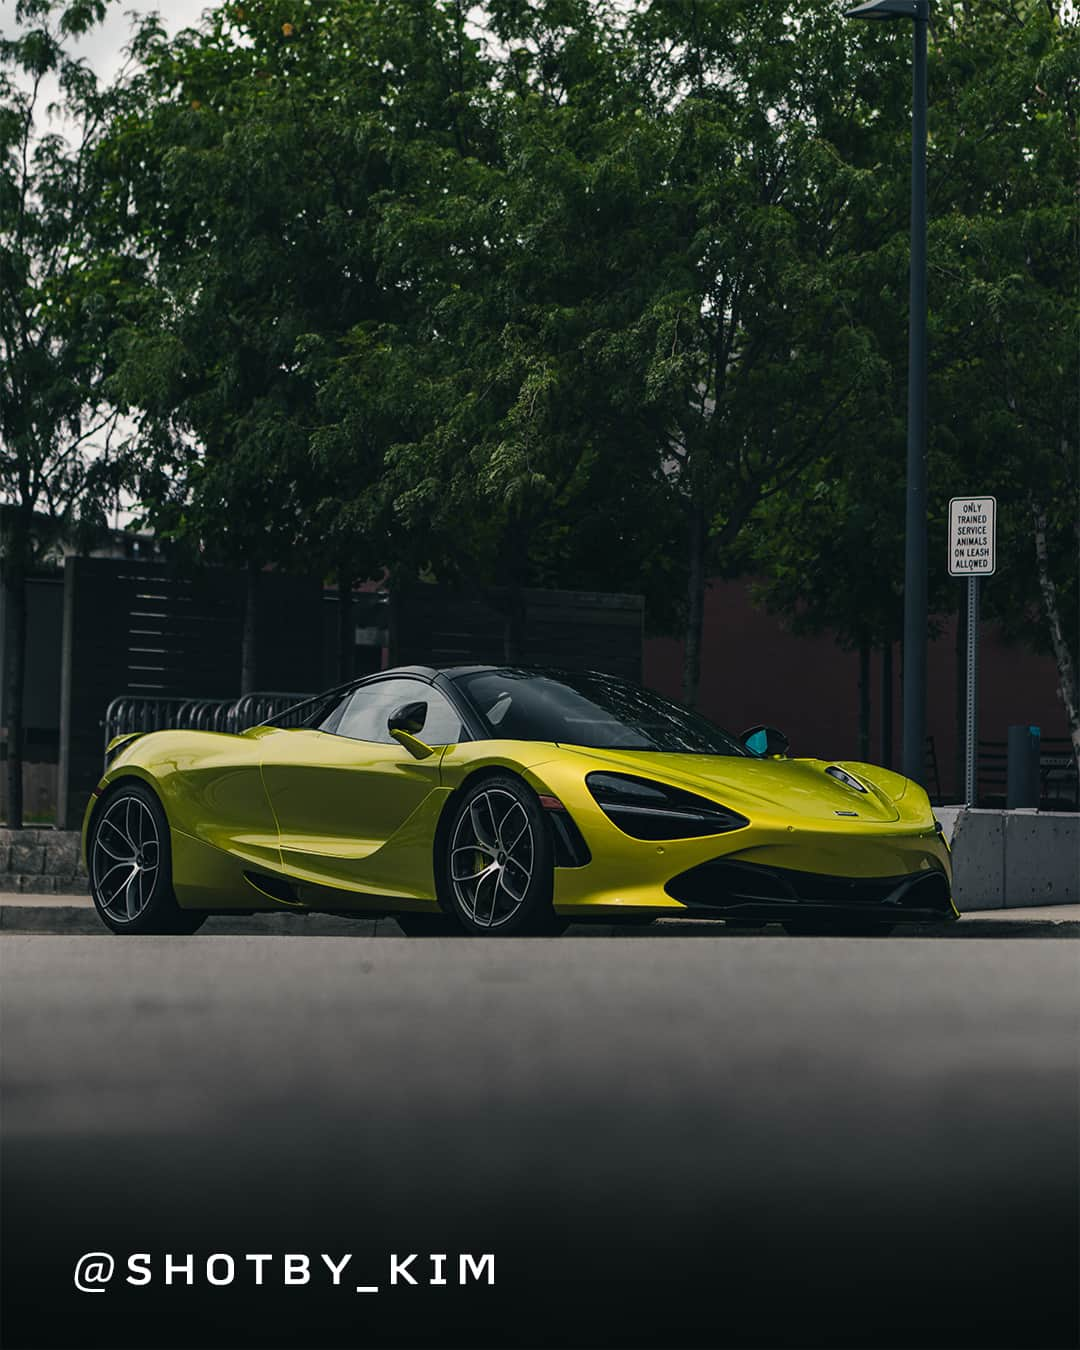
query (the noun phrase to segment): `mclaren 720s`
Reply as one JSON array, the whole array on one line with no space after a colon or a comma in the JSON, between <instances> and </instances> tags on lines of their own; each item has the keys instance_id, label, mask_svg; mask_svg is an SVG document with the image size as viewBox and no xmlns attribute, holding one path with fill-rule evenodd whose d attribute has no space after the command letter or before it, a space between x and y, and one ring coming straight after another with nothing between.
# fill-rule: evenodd
<instances>
[{"instance_id":1,"label":"mclaren 720s","mask_svg":"<svg viewBox=\"0 0 1080 1350\"><path fill-rule=\"evenodd\" d=\"M772 728L756 727L737 739L658 694L605 674L486 666L438 670L416 667L387 670L318 696L240 734L169 730L116 737L84 818L83 840L93 899L102 920L115 933L192 933L208 915L259 910L394 914L405 932L517 935L555 933L572 921L647 922L662 916L712 916L745 927L780 921L790 933L884 934L897 925L954 919L949 851L923 788L898 774L869 764L787 757L787 741Z\"/></svg>"}]
</instances>

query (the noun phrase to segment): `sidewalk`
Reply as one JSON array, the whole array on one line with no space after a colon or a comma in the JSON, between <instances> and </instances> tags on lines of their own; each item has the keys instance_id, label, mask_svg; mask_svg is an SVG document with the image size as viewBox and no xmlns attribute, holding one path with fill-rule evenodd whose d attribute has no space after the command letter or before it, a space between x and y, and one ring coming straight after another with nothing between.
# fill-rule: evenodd
<instances>
[{"instance_id":1,"label":"sidewalk","mask_svg":"<svg viewBox=\"0 0 1080 1350\"><path fill-rule=\"evenodd\" d=\"M400 930L392 918L346 917L337 915L260 912L249 914L212 916L201 931L209 935L401 936ZM912 930L911 936L987 936L991 937L1020 936L1080 937L1080 904L974 911L954 924L928 925ZM96 914L89 896L0 893L0 932L106 936L107 931ZM779 936L782 931L777 925L755 930L732 930L716 920L681 917L664 918L645 928L628 928L606 924L579 924L572 927L569 935L584 937L619 936Z\"/></svg>"},{"instance_id":2,"label":"sidewalk","mask_svg":"<svg viewBox=\"0 0 1080 1350\"><path fill-rule=\"evenodd\" d=\"M1040 906L971 911L961 918L980 921L1035 921L1057 923L1080 923L1080 904Z\"/></svg>"}]
</instances>

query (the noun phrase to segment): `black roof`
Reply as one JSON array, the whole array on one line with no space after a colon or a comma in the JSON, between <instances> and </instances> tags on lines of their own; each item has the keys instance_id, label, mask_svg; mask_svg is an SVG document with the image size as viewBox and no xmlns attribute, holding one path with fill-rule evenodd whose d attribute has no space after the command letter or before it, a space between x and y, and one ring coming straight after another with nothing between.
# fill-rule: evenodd
<instances>
[{"instance_id":1,"label":"black roof","mask_svg":"<svg viewBox=\"0 0 1080 1350\"><path fill-rule=\"evenodd\" d=\"M487 664L469 665L441 667L439 672L448 678L455 679L471 674L497 670L506 667Z\"/></svg>"},{"instance_id":2,"label":"black roof","mask_svg":"<svg viewBox=\"0 0 1080 1350\"><path fill-rule=\"evenodd\" d=\"M531 665L509 661L497 664L482 664L463 666L442 667L436 672L450 679L455 680L469 675L486 672L501 672L518 674L546 676L555 679L567 677L595 676L626 682L625 677L606 672L591 669L571 670L567 668L541 665ZM398 667L393 671L398 674ZM391 673L386 670L383 674Z\"/></svg>"}]
</instances>

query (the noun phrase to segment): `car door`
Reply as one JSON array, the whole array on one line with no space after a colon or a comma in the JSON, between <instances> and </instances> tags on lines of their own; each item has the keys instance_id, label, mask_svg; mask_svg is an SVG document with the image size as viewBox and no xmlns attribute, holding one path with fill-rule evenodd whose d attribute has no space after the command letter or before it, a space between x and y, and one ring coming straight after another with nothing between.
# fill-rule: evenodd
<instances>
[{"instance_id":1,"label":"car door","mask_svg":"<svg viewBox=\"0 0 1080 1350\"><path fill-rule=\"evenodd\" d=\"M256 865L268 865L276 869L281 864L278 829L261 778L260 728L236 735L196 731L177 731L157 734L161 766L157 770L157 781L173 831Z\"/></svg>"},{"instance_id":2,"label":"car door","mask_svg":"<svg viewBox=\"0 0 1080 1350\"><path fill-rule=\"evenodd\" d=\"M283 730L263 741L263 778L278 823L282 862L287 872L300 879L389 895L426 895L431 887L430 846L438 813L441 749L461 739L461 721L444 695L423 681L394 677L368 682L353 691L319 728ZM404 705L419 702L427 705L421 739L441 748L428 758L418 759L390 736L387 718Z\"/></svg>"}]
</instances>

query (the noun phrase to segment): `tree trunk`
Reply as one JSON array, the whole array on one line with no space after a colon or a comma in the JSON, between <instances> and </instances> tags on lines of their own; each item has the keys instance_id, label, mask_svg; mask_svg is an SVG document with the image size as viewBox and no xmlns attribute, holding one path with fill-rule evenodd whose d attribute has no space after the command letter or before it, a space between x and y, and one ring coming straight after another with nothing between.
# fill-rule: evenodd
<instances>
[{"instance_id":1,"label":"tree trunk","mask_svg":"<svg viewBox=\"0 0 1080 1350\"><path fill-rule=\"evenodd\" d=\"M858 734L858 756L860 761L867 762L870 758L870 724L871 708L870 679L871 643L865 635L860 641L859 650L859 711Z\"/></svg>"},{"instance_id":2,"label":"tree trunk","mask_svg":"<svg viewBox=\"0 0 1080 1350\"><path fill-rule=\"evenodd\" d=\"M241 658L241 696L254 692L256 687L256 641L258 594L258 586L261 569L257 563L247 564Z\"/></svg>"},{"instance_id":3,"label":"tree trunk","mask_svg":"<svg viewBox=\"0 0 1080 1350\"><path fill-rule=\"evenodd\" d=\"M696 706L699 692L704 603L706 580L706 525L704 508L696 502L690 505L688 537L688 600L684 650L682 694L684 704L691 708Z\"/></svg>"},{"instance_id":4,"label":"tree trunk","mask_svg":"<svg viewBox=\"0 0 1080 1350\"><path fill-rule=\"evenodd\" d=\"M1064 636L1055 584L1050 575L1046 535L1047 524L1045 507L1031 500L1038 575L1043 603L1059 677L1059 696L1063 703L1069 727L1075 762L1080 773L1080 695L1071 654Z\"/></svg>"},{"instance_id":5,"label":"tree trunk","mask_svg":"<svg viewBox=\"0 0 1080 1350\"><path fill-rule=\"evenodd\" d=\"M353 620L352 591L353 581L346 568L338 567L338 656L339 683L345 683L352 679L355 641L355 626Z\"/></svg>"},{"instance_id":6,"label":"tree trunk","mask_svg":"<svg viewBox=\"0 0 1080 1350\"><path fill-rule=\"evenodd\" d=\"M880 724L880 762L883 767L891 769L892 765L893 752L893 646L890 642L883 644L881 651Z\"/></svg>"},{"instance_id":7,"label":"tree trunk","mask_svg":"<svg viewBox=\"0 0 1080 1350\"><path fill-rule=\"evenodd\" d=\"M16 524L13 531L12 546L4 568L5 611L7 627L5 647L6 661L5 719L7 732L7 826L15 830L23 827L23 764L25 663L26 641L26 589L25 540L21 526Z\"/></svg>"}]
</instances>

